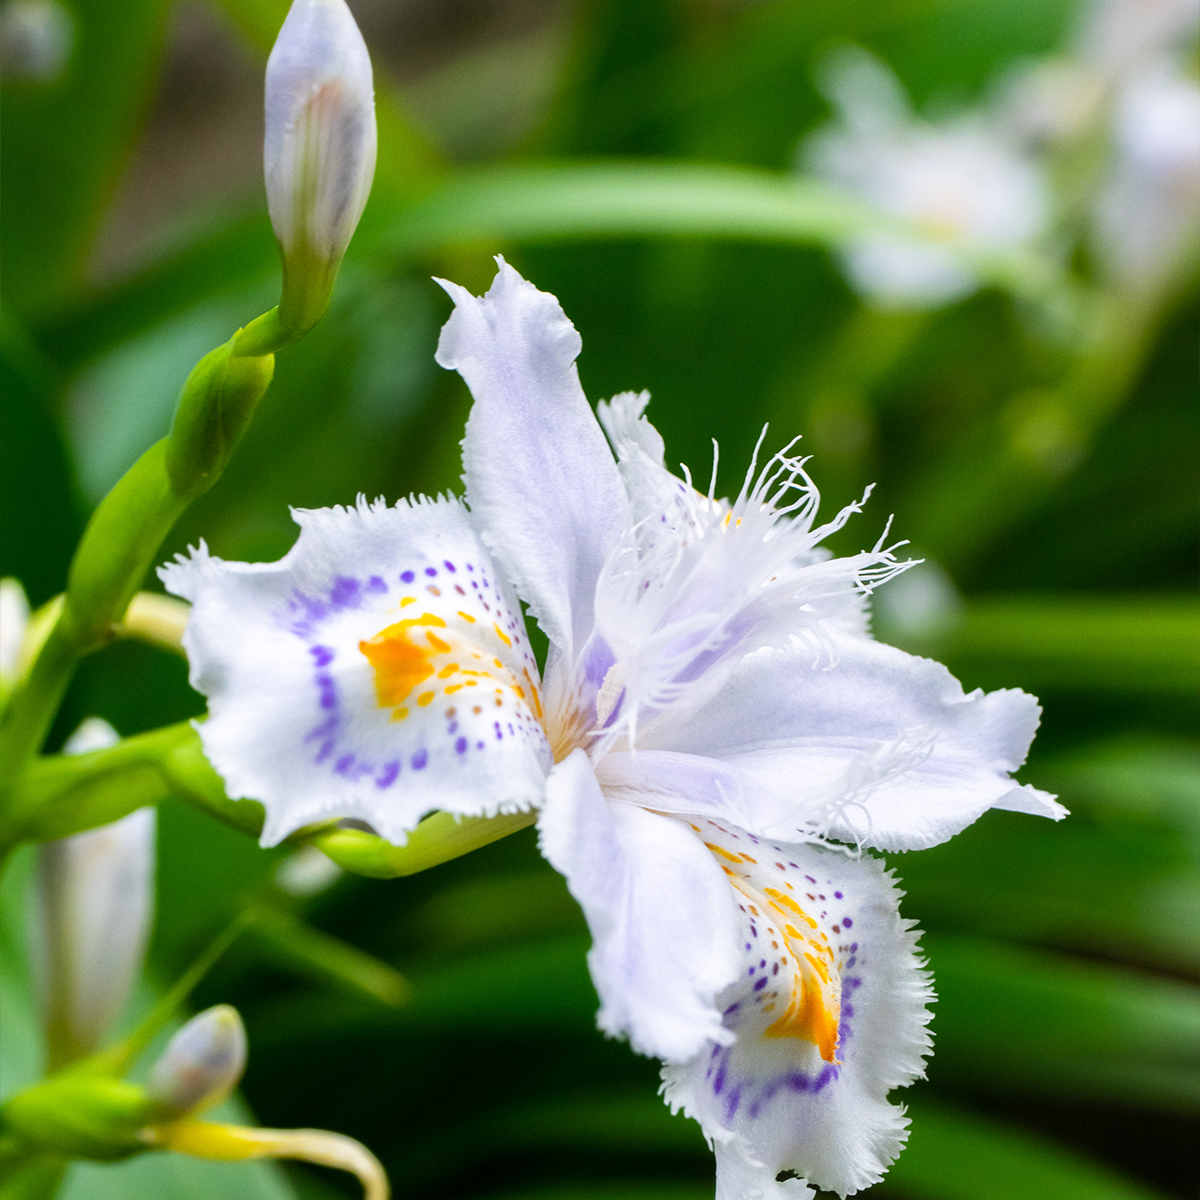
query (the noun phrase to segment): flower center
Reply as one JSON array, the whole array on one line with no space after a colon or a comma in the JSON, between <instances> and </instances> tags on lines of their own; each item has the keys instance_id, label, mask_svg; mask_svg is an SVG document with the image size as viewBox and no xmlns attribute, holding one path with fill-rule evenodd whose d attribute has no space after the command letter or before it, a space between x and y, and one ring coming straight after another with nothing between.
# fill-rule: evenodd
<instances>
[{"instance_id":1,"label":"flower center","mask_svg":"<svg viewBox=\"0 0 1200 1200\"><path fill-rule=\"evenodd\" d=\"M390 624L373 637L359 642L359 649L373 667L377 706L392 709L391 720L405 720L411 711L407 702L415 691L415 705L427 707L439 692L448 697L467 689L491 688L498 692L506 688L527 705L540 722L544 719L538 691L526 668L522 672L522 684L513 670L485 644L489 633L484 626L481 636L464 636L464 631L451 631L442 617L428 612ZM496 623L492 626L499 643L507 649L513 644ZM474 618L463 617L474 625Z\"/></svg>"}]
</instances>

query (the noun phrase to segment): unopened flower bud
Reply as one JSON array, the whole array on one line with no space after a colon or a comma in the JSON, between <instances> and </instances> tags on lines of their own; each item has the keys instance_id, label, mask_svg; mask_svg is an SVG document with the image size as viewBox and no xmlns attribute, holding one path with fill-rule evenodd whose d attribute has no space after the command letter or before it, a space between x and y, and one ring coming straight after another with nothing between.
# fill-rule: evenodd
<instances>
[{"instance_id":1,"label":"unopened flower bud","mask_svg":"<svg viewBox=\"0 0 1200 1200\"><path fill-rule=\"evenodd\" d=\"M79 1157L107 1161L118 1160L146 1147L142 1131L153 1115L153 1104L142 1087L102 1072L70 1069L56 1073L9 1098L0 1111L0 1121L7 1133L45 1152L64 1157ZM3 1188L3 1196L33 1195Z\"/></svg>"},{"instance_id":2,"label":"unopened flower bud","mask_svg":"<svg viewBox=\"0 0 1200 1200\"><path fill-rule=\"evenodd\" d=\"M14 578L0 579L0 704L6 699L18 679L21 648L30 615L29 604L21 584Z\"/></svg>"},{"instance_id":3,"label":"unopened flower bud","mask_svg":"<svg viewBox=\"0 0 1200 1200\"><path fill-rule=\"evenodd\" d=\"M147 1089L152 1099L172 1114L179 1115L198 1112L220 1103L234 1088L244 1072L247 1051L246 1036L239 1014L230 1005L217 1005L196 1015L176 1033L152 1069Z\"/></svg>"},{"instance_id":4,"label":"unopened flower bud","mask_svg":"<svg viewBox=\"0 0 1200 1200\"><path fill-rule=\"evenodd\" d=\"M147 807L108 825L38 846L35 916L37 935L34 939L42 1005L52 1068L96 1050L120 1015L142 966L153 908L156 813ZM84 722L64 747L65 754L84 753L113 745L119 737L109 724L94 717Z\"/></svg>"},{"instance_id":5,"label":"unopened flower bud","mask_svg":"<svg viewBox=\"0 0 1200 1200\"><path fill-rule=\"evenodd\" d=\"M316 322L326 307L339 263L362 214L372 183L376 158L376 130L371 62L361 34L344 0L294 0L269 58L266 75L264 165L270 217L283 255L284 285L279 317L285 328L300 333Z\"/></svg>"}]
</instances>

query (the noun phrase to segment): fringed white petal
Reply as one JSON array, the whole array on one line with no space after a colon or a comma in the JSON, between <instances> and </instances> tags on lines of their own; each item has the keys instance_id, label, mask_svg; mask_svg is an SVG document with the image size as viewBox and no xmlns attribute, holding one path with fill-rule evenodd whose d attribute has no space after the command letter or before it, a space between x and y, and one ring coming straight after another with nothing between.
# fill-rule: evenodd
<instances>
[{"instance_id":1,"label":"fringed white petal","mask_svg":"<svg viewBox=\"0 0 1200 1200\"><path fill-rule=\"evenodd\" d=\"M570 890L582 906L594 938L588 964L602 1004L597 1023L610 1036L626 1035L639 1052L673 1061L688 1060L707 1040L729 1041L729 1034L722 1028L715 997L738 973L737 914L730 889L711 855L684 824L634 806L605 801L587 757L579 749L555 767L546 785L546 803L539 824L543 854L566 877Z\"/></svg>"},{"instance_id":2,"label":"fringed white petal","mask_svg":"<svg viewBox=\"0 0 1200 1200\"><path fill-rule=\"evenodd\" d=\"M738 898L743 929L741 978L720 995L724 1026L736 1036L731 1046L715 1040L688 1063L664 1067L664 1093L673 1110L683 1108L714 1142L725 1195L778 1200L789 1194L776 1176L789 1173L814 1186L847 1195L878 1181L901 1149L908 1133L902 1108L888 1103L888 1092L921 1076L930 1041L927 1025L933 988L917 951L915 932L898 914L899 890L879 862L809 845L765 841L725 824L697 818L692 825L722 866Z\"/></svg>"},{"instance_id":3,"label":"fringed white petal","mask_svg":"<svg viewBox=\"0 0 1200 1200\"><path fill-rule=\"evenodd\" d=\"M552 642L572 660L592 632L595 585L605 559L629 523L628 506L616 465L579 383L575 362L582 340L552 295L542 293L499 258L500 270L488 294L479 299L460 286L440 280L457 307L443 329L437 352L438 364L459 371L475 397L463 444L464 477L469 503L487 543Z\"/></svg>"},{"instance_id":4,"label":"fringed white petal","mask_svg":"<svg viewBox=\"0 0 1200 1200\"><path fill-rule=\"evenodd\" d=\"M866 639L831 638L831 658L824 660L805 647L756 654L744 660L717 696L688 720L655 726L638 747L719 760L721 767L695 766L688 785L716 805L692 810L718 812L725 796L727 817L765 837L821 836L888 850L918 849L944 842L993 806L1060 818L1067 812L1047 794L1015 783L1009 776L1023 763L1041 712L1035 698L1016 690L967 693L942 665ZM688 791L677 788L678 802L659 805L670 812L686 809ZM642 769L668 778L670 766L649 759Z\"/></svg>"},{"instance_id":5,"label":"fringed white petal","mask_svg":"<svg viewBox=\"0 0 1200 1200\"><path fill-rule=\"evenodd\" d=\"M194 686L209 698L209 719L199 726L206 753L232 795L259 799L267 810L262 843L271 846L302 825L329 818L359 818L396 844L432 808L476 816L538 805L551 755L541 726L537 670L517 604L457 501L424 499L390 508L383 503L293 513L302 532L291 552L276 563L226 563L201 548L159 572L169 590L192 601L193 611L184 637Z\"/></svg>"},{"instance_id":6,"label":"fringed white petal","mask_svg":"<svg viewBox=\"0 0 1200 1200\"><path fill-rule=\"evenodd\" d=\"M803 468L805 461L782 452L758 472L753 463L741 491L732 504L701 493L664 469L660 438L642 415L647 396L623 394L600 408L600 416L616 449L635 519L605 566L596 593L598 657L611 664L602 685L614 693L611 706L598 705L597 717L610 741L642 746L657 719L680 723L714 695L744 656L764 647L784 647L799 637L820 653L834 634L866 635L864 599L873 587L905 568L882 543L858 555L834 559L818 544L861 508L850 504L825 526L814 525L820 496Z\"/></svg>"}]
</instances>

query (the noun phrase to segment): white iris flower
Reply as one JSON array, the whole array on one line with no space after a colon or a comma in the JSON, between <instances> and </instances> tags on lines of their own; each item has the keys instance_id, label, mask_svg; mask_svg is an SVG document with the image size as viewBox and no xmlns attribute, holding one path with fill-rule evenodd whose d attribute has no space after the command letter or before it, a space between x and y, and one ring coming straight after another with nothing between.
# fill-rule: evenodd
<instances>
[{"instance_id":1,"label":"white iris flower","mask_svg":"<svg viewBox=\"0 0 1200 1200\"><path fill-rule=\"evenodd\" d=\"M844 267L854 288L881 308L935 307L966 296L981 286L978 278L964 263L964 256L1010 251L1032 244L1046 227L1050 200L1042 169L1001 123L978 111L934 124L915 118L900 82L883 63L861 48L846 48L829 62L824 83L839 120L815 133L802 148L802 157L817 174L849 189L880 211L910 223L913 234L877 233L854 239L842 254Z\"/></svg>"},{"instance_id":2,"label":"white iris flower","mask_svg":"<svg viewBox=\"0 0 1200 1200\"><path fill-rule=\"evenodd\" d=\"M502 264L485 298L446 283L457 307L442 333L437 361L462 373L475 397L463 445L467 502L425 499L296 513L302 534L279 563L225 563L202 548L161 571L168 588L195 605L185 638L194 685L210 698L204 748L233 795L258 798L267 810L264 845L322 817L359 818L396 843L432 808L471 816L539 808L542 848L580 901L595 937L589 965L601 999L600 1027L664 1061L666 1098L695 1116L716 1145L720 1197L811 1196L797 1175L846 1194L877 1180L904 1142L906 1121L886 1093L921 1074L931 991L890 875L860 848L915 849L944 841L992 806L1062 817L1051 797L1011 781L1039 722L1036 700L1018 691L966 694L944 668L871 640L864 596L903 567L885 547L833 559L817 545L859 507L815 527L818 496L799 460L781 453L728 504L666 471L661 438L642 415L647 396L627 394L601 405L598 424L577 379L580 338L557 303ZM526 603L551 643L543 678L530 648L517 597Z\"/></svg>"}]
</instances>

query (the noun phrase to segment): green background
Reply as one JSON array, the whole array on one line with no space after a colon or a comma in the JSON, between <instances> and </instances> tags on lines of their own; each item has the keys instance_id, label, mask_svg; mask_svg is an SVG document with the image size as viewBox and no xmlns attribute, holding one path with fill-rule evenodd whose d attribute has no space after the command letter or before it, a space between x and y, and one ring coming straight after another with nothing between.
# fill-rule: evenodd
<instances>
[{"instance_id":1,"label":"green background","mask_svg":"<svg viewBox=\"0 0 1200 1200\"><path fill-rule=\"evenodd\" d=\"M877 1194L921 1200L1115 1200L1194 1193L1200 1068L1196 557L1195 271L1164 301L1122 372L1072 387L1075 352L1014 289L994 287L931 315L866 312L842 280L829 248L856 218L787 177L799 140L828 115L812 80L821 55L845 41L869 46L893 66L919 107L972 103L1008 63L1061 45L1073 8L1057 0L830 0L429 3L353 6L376 55L381 157L374 192L327 318L307 340L279 355L275 382L225 479L184 516L162 557L202 537L223 558L274 559L295 537L287 509L459 488L457 454L469 396L431 357L449 302L430 275L484 289L500 251L542 289L556 293L584 339L579 371L591 399L646 387L671 459L707 476L713 436L721 442L720 491L735 491L764 421L771 450L801 432L829 513L876 480L869 508L834 539L841 552L875 543L886 518L953 581L964 601L954 618L922 631L881 609L878 635L948 662L968 687L1020 686L1041 695L1045 721L1023 779L1059 792L1073 816L1061 825L997 811L940 849L894 858L938 985L930 1079L909 1090L912 1142ZM161 0L74 0L75 51L59 80L4 84L1 572L21 577L36 604L58 592L88 509L168 423L178 388L195 359L276 300L278 267L258 171L261 68L286 6L271 0L176 7ZM195 1003L233 1002L245 1016L251 1049L242 1095L262 1125L336 1128L363 1140L385 1161L399 1197L696 1200L712 1194L712 1160L697 1129L657 1101L657 1066L596 1033L582 917L528 831L422 876L386 882L347 877L299 909L310 923L404 971L412 1000L394 1008L320 978L265 934L247 934L201 987ZM269 880L279 858L174 801L161 808L158 916L148 974L160 988ZM56 745L85 715L103 714L125 735L202 712L178 658L123 644L85 663L55 729ZM68 1197L325 1197L355 1193L344 1177L300 1168L215 1168L166 1157L74 1171ZM5 1094L36 1072L39 1051L23 989L22 860L5 881ZM1032 454L1019 435L1047 396L1071 419L1070 455Z\"/></svg>"}]
</instances>

